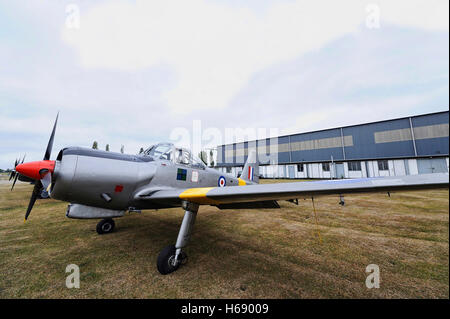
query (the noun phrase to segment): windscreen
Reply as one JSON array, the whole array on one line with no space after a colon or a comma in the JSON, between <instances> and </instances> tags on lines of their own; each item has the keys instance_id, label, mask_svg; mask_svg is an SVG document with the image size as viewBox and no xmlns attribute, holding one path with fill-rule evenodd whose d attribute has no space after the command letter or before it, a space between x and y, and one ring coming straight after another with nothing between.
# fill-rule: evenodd
<instances>
[{"instance_id":1,"label":"windscreen","mask_svg":"<svg viewBox=\"0 0 450 319\"><path fill-rule=\"evenodd\" d=\"M151 147L147 149L144 153L147 156L149 156L156 160L161 159L167 160L171 160L171 156L173 145L169 143L165 143L161 144L158 144Z\"/></svg>"}]
</instances>

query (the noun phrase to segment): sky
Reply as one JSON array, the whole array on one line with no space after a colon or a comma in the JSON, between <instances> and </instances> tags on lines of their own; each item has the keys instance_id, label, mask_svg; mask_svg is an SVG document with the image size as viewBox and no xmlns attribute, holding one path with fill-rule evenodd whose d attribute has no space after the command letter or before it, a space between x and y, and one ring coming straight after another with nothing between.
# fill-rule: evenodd
<instances>
[{"instance_id":1,"label":"sky","mask_svg":"<svg viewBox=\"0 0 450 319\"><path fill-rule=\"evenodd\" d=\"M52 158L56 157L58 149L69 146L91 146L95 139L103 150L108 143L115 152L124 144L126 153L136 154L139 149L161 141L173 141L179 144L200 140L203 147L261 137L310 131L445 110L449 110L449 1L392 0L384 1L345 0L341 1L259 0L221 1L217 0L117 1L0 1L0 168L12 168L15 159L26 154L27 160L42 160L57 111L59 118ZM239 129L248 133L239 135Z\"/></svg>"}]
</instances>

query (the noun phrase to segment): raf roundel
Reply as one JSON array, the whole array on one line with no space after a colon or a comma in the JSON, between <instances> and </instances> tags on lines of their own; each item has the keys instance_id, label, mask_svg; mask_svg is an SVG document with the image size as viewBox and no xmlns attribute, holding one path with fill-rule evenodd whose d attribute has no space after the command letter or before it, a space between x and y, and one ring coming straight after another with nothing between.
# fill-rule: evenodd
<instances>
[{"instance_id":1,"label":"raf roundel","mask_svg":"<svg viewBox=\"0 0 450 319\"><path fill-rule=\"evenodd\" d=\"M221 187L225 187L226 185L226 181L225 177L221 176L218 180L218 186Z\"/></svg>"}]
</instances>

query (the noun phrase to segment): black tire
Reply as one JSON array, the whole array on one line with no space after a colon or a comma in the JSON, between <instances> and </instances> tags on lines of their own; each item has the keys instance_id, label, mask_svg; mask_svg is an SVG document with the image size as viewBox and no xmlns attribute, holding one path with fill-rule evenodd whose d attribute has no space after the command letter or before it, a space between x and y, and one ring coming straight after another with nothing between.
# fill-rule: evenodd
<instances>
[{"instance_id":1,"label":"black tire","mask_svg":"<svg viewBox=\"0 0 450 319\"><path fill-rule=\"evenodd\" d=\"M157 263L157 268L159 272L163 275L165 275L171 273L175 271L179 268L180 264L179 262L175 267L171 263L174 258L175 258L176 250L175 246L173 245L169 245L162 250L158 256Z\"/></svg>"},{"instance_id":2,"label":"black tire","mask_svg":"<svg viewBox=\"0 0 450 319\"><path fill-rule=\"evenodd\" d=\"M96 230L98 234L105 234L113 232L113 231L115 227L115 223L113 219L107 218L109 219L104 219L99 222L96 227Z\"/></svg>"}]
</instances>

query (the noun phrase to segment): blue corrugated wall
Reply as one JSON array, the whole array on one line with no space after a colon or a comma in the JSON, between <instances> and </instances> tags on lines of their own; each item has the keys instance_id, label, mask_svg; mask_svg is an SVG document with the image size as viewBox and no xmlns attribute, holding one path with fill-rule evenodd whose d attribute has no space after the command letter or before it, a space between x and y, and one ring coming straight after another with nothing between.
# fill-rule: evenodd
<instances>
[{"instance_id":1,"label":"blue corrugated wall","mask_svg":"<svg viewBox=\"0 0 450 319\"><path fill-rule=\"evenodd\" d=\"M352 136L352 146L326 148L287 152L278 152L278 164L330 161L332 156L334 161L371 159L388 158L412 158L416 157L413 140L379 143L375 143L374 134L378 132L406 129L410 129L410 118L413 127L417 127L444 124L449 124L449 111L434 113L404 118L344 127L342 129L342 136ZM449 136L436 138L416 139L415 141L417 157L432 156L441 156L449 154ZM278 144L287 144L297 142L341 137L341 128L335 128L326 130L283 136L278 138ZM247 156L241 156L233 159L232 163L225 163L225 146L221 145L221 158L218 158L218 166L231 166L242 165L245 161ZM259 140L257 145L268 145L270 140ZM234 152L237 146L233 145ZM248 147L247 141L244 148Z\"/></svg>"}]
</instances>

